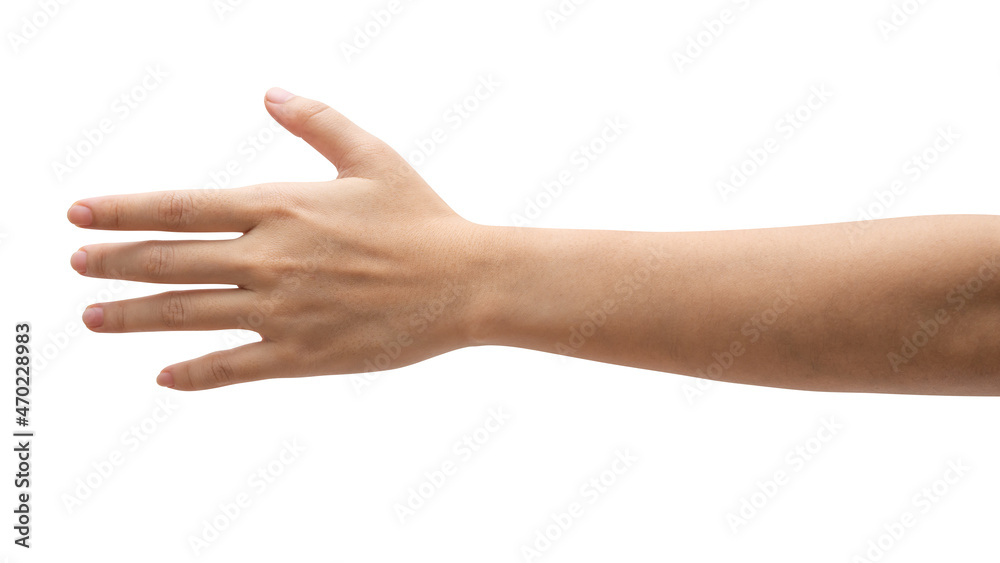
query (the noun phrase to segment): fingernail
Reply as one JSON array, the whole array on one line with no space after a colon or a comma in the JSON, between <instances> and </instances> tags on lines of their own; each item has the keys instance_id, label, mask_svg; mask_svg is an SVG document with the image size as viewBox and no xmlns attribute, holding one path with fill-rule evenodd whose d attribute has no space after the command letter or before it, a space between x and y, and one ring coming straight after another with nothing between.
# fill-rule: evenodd
<instances>
[{"instance_id":1,"label":"fingernail","mask_svg":"<svg viewBox=\"0 0 1000 563\"><path fill-rule=\"evenodd\" d=\"M103 308L100 306L90 306L83 312L82 319L85 325L91 329L100 327L103 323Z\"/></svg>"},{"instance_id":2,"label":"fingernail","mask_svg":"<svg viewBox=\"0 0 1000 563\"><path fill-rule=\"evenodd\" d=\"M268 90L265 97L267 101L278 104L283 103L295 96L282 88L274 87Z\"/></svg>"},{"instance_id":3,"label":"fingernail","mask_svg":"<svg viewBox=\"0 0 1000 563\"><path fill-rule=\"evenodd\" d=\"M156 383L162 387L173 388L174 384L174 378L172 374L168 371L163 371L156 377Z\"/></svg>"},{"instance_id":4,"label":"fingernail","mask_svg":"<svg viewBox=\"0 0 1000 563\"><path fill-rule=\"evenodd\" d=\"M77 226L84 227L91 225L93 220L93 214L91 209L85 206L77 204L75 204L67 211L67 217L70 222Z\"/></svg>"},{"instance_id":5,"label":"fingernail","mask_svg":"<svg viewBox=\"0 0 1000 563\"><path fill-rule=\"evenodd\" d=\"M87 255L86 251L80 250L71 255L71 265L74 270L81 274L85 274L87 269Z\"/></svg>"}]
</instances>

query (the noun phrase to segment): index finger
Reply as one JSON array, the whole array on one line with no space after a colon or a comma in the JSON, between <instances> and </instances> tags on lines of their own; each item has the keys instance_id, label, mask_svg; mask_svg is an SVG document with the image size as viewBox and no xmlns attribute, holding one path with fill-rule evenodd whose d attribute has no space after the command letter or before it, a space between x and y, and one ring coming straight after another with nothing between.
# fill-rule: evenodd
<instances>
[{"instance_id":1,"label":"index finger","mask_svg":"<svg viewBox=\"0 0 1000 563\"><path fill-rule=\"evenodd\" d=\"M261 186L252 187L220 190L202 189L166 191L96 197L79 200L67 211L67 220L80 227L107 230L137 230L191 232L247 232L261 221L263 196Z\"/></svg>"}]
</instances>

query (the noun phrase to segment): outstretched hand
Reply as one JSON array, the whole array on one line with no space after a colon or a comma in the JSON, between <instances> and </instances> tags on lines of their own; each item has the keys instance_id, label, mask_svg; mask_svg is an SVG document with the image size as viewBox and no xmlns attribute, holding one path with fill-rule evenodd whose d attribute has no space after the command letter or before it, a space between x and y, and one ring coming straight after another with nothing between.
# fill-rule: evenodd
<instances>
[{"instance_id":1,"label":"outstretched hand","mask_svg":"<svg viewBox=\"0 0 1000 563\"><path fill-rule=\"evenodd\" d=\"M338 173L335 180L311 183L274 183L227 190L183 190L88 198L75 203L66 214L73 224L89 229L244 233L233 240L150 241L85 245L71 257L72 268L89 277L175 284L230 284L233 288L171 291L151 296L92 305L83 314L84 323L94 332L248 329L259 333L263 340L167 366L157 377L158 384L180 390L198 390L269 378L365 372L400 367L470 344L476 290L488 271L482 257L489 254L488 230L463 219L447 206L397 152L326 105L274 88L266 93L265 108L278 123L310 144L333 164Z\"/></svg>"}]
</instances>

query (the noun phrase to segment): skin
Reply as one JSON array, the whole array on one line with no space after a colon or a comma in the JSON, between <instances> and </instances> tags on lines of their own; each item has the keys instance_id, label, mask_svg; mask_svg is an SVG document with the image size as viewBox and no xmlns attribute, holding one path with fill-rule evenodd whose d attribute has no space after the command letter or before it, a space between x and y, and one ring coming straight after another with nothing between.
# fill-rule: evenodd
<instances>
[{"instance_id":1,"label":"skin","mask_svg":"<svg viewBox=\"0 0 1000 563\"><path fill-rule=\"evenodd\" d=\"M84 276L173 284L228 284L231 288L181 291L93 305L82 316L94 332L249 329L261 334L262 341L170 365L157 378L158 384L180 390L201 390L268 378L354 373L402 367L465 346L503 345L571 355L592 360L724 381L804 390L961 395L1000 395L1000 218L985 215L931 216L754 230L662 233L479 226L456 215L394 150L324 104L272 88L264 104L276 121L324 155L339 172L335 180L312 183L279 183L224 190L186 190L97 197L77 201L67 214L73 224L87 229L243 233L233 240L181 240L86 245L71 257L71 265Z\"/></svg>"}]
</instances>

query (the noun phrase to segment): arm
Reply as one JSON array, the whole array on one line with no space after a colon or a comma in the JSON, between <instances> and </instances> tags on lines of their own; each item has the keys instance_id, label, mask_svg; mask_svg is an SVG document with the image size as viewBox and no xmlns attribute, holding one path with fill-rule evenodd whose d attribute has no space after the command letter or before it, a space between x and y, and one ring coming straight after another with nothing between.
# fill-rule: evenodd
<instances>
[{"instance_id":1,"label":"arm","mask_svg":"<svg viewBox=\"0 0 1000 563\"><path fill-rule=\"evenodd\" d=\"M158 283L229 284L232 288L180 291L90 306L82 319L95 332L246 329L260 333L262 341L167 366L156 380L178 390L196 390L267 378L350 373L397 368L467 345L496 344L569 354L593 360L736 382L803 389L909 393L1000 394L1000 380L994 376L997 290L993 281L998 219L986 216L940 216L776 229L691 233L652 233L486 227L466 221L453 212L396 152L327 106L272 89L264 105L279 123L308 142L337 168L338 178L329 182L270 184L230 190L190 190L89 198L76 202L67 214L71 223L92 229L243 233L234 240L153 241L86 245L70 261L81 275Z\"/></svg>"},{"instance_id":2,"label":"arm","mask_svg":"<svg viewBox=\"0 0 1000 563\"><path fill-rule=\"evenodd\" d=\"M1000 219L989 215L911 217L878 221L735 231L664 233L497 228L504 250L475 333L476 342L517 346L613 363L725 381L786 388L833 391L973 395L1000 395Z\"/></svg>"}]
</instances>

